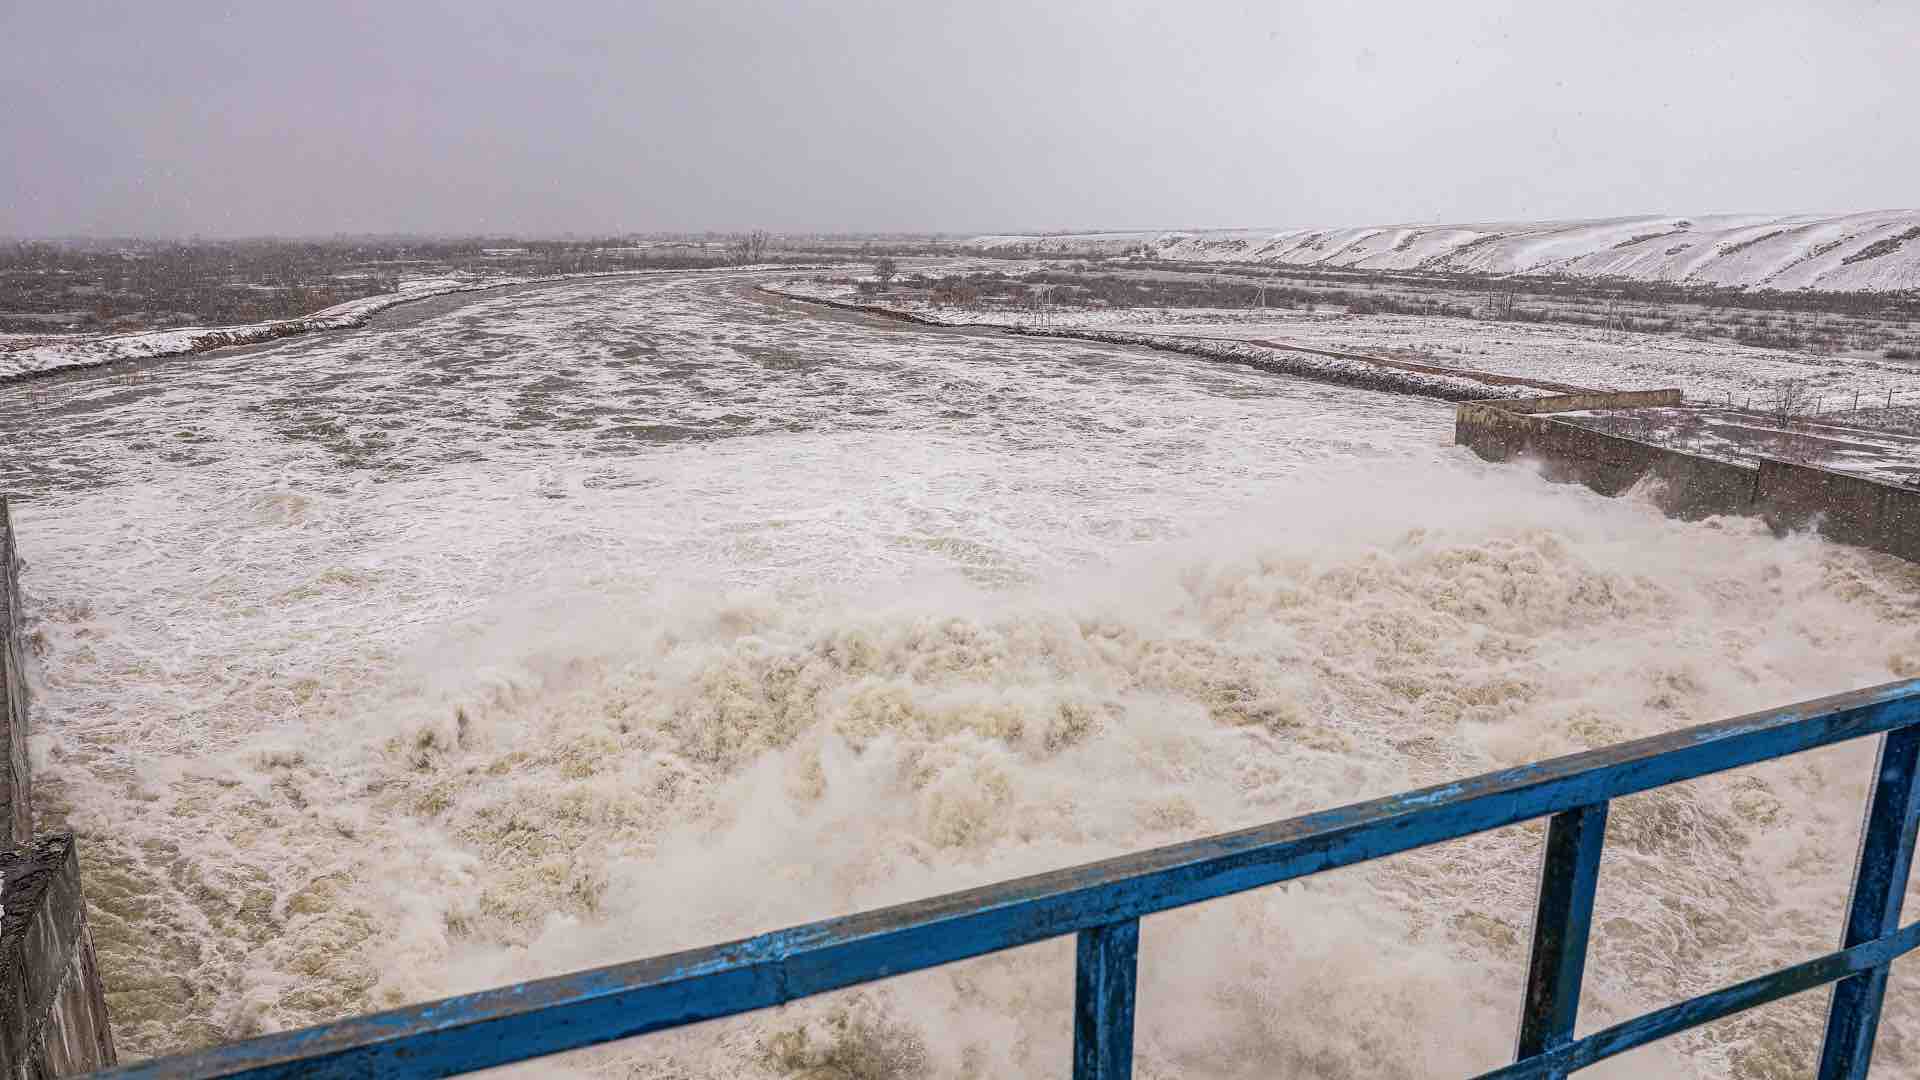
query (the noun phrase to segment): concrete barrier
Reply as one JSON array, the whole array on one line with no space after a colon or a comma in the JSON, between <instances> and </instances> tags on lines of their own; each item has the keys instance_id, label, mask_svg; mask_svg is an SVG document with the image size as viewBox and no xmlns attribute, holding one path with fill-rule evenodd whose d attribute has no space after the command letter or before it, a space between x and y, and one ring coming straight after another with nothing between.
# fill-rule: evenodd
<instances>
[{"instance_id":1,"label":"concrete barrier","mask_svg":"<svg viewBox=\"0 0 1920 1080\"><path fill-rule=\"evenodd\" d=\"M1537 462L1548 480L1581 483L1605 495L1618 496L1647 478L1659 481L1648 494L1669 515L1689 519L1718 515L1757 516L1778 531L1809 528L1836 542L1873 549L1920 562L1920 491L1820 468L1767 459L1752 467L1598 431L1552 418L1551 413L1614 408L1671 407L1683 404L1682 392L1674 389L1460 403L1456 415L1456 444L1467 446L1485 460L1502 461L1524 458Z\"/></svg>"},{"instance_id":2,"label":"concrete barrier","mask_svg":"<svg viewBox=\"0 0 1920 1080\"><path fill-rule=\"evenodd\" d=\"M109 1022L80 886L80 872L71 836L48 836L22 849L0 852L0 943L0 1064L9 1080L31 1080L87 1072L116 1063Z\"/></svg>"},{"instance_id":3,"label":"concrete barrier","mask_svg":"<svg viewBox=\"0 0 1920 1080\"><path fill-rule=\"evenodd\" d=\"M87 918L73 837L61 835L32 839L31 787L27 747L29 698L19 626L18 560L8 504L0 497L0 668L0 718L5 722L6 755L0 766L0 805L6 815L12 850L0 850L0 1075L9 1080L33 1080L90 1071L116 1063L110 1025Z\"/></svg>"},{"instance_id":4,"label":"concrete barrier","mask_svg":"<svg viewBox=\"0 0 1920 1080\"><path fill-rule=\"evenodd\" d=\"M28 691L24 662L24 651L18 630L18 557L15 548L8 504L0 497L0 723L3 727L4 750L0 762L0 822L4 822L10 845L27 844L32 838L30 778L26 755Z\"/></svg>"},{"instance_id":5,"label":"concrete barrier","mask_svg":"<svg viewBox=\"0 0 1920 1080\"><path fill-rule=\"evenodd\" d=\"M1684 396L1682 390L1672 388L1642 391L1591 391L1532 398L1500 399L1498 404L1507 411L1530 414L1580 411L1593 409L1624 408L1673 407L1683 404Z\"/></svg>"},{"instance_id":6,"label":"concrete barrier","mask_svg":"<svg viewBox=\"0 0 1920 1080\"><path fill-rule=\"evenodd\" d=\"M1778 528L1816 528L1821 534L1839 542L1870 548L1920 563L1920 490L1882 483L1864 477L1769 459L1760 462L1755 496L1761 513Z\"/></svg>"}]
</instances>

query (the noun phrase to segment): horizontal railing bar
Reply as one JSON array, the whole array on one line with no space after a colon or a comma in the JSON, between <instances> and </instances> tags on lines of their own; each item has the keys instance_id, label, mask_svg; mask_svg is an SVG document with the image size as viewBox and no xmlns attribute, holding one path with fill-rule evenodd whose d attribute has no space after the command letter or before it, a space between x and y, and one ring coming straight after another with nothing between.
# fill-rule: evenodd
<instances>
[{"instance_id":1,"label":"horizontal railing bar","mask_svg":"<svg viewBox=\"0 0 1920 1080\"><path fill-rule=\"evenodd\" d=\"M1908 679L1207 838L756 936L752 938L459 996L140 1063L104 1075L114 1077L248 1077L381 1075L444 1076L776 1005L810 995L966 959L1483 832L1582 806L1920 722L1920 681Z\"/></svg>"},{"instance_id":2,"label":"horizontal railing bar","mask_svg":"<svg viewBox=\"0 0 1920 1080\"><path fill-rule=\"evenodd\" d=\"M1824 985L1889 962L1920 946L1920 923L1914 923L1893 934L1776 971L1634 1018L1537 1056L1480 1075L1474 1080L1503 1080L1544 1075L1551 1070L1570 1070L1583 1068L1678 1033L1750 1009Z\"/></svg>"}]
</instances>

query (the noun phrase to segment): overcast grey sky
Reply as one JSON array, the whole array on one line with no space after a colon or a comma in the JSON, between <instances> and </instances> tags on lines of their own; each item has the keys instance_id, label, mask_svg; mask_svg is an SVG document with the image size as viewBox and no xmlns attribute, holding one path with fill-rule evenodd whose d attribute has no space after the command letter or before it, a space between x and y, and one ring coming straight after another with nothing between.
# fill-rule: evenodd
<instances>
[{"instance_id":1,"label":"overcast grey sky","mask_svg":"<svg viewBox=\"0 0 1920 1080\"><path fill-rule=\"evenodd\" d=\"M555 233L677 229L974 230L1456 221L1728 210L1811 211L1911 206L1920 201L1920 6L1904 0L1733 0L1544 4L1517 0L1339 3L924 3L666 4L532 0L260 2L0 0L0 145L6 148L0 234L234 234L398 231Z\"/></svg>"}]
</instances>

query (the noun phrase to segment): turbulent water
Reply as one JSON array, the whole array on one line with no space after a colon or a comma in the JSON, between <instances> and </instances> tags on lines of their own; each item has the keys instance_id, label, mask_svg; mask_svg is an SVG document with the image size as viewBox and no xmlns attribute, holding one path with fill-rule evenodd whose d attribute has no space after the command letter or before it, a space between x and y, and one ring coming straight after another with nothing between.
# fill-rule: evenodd
<instances>
[{"instance_id":1,"label":"turbulent water","mask_svg":"<svg viewBox=\"0 0 1920 1080\"><path fill-rule=\"evenodd\" d=\"M683 948L1228 829L1920 671L1920 575L1904 563L1737 523L1675 524L1633 498L1609 501L1454 451L1448 408L1141 351L900 327L764 303L739 278L693 276L549 288L399 309L364 330L0 388L0 488L15 495L38 698L33 750L41 824L76 829L122 1057L137 1057L521 978ZM1144 921L1138 1074L1149 1078L1469 1074L1510 1054L1541 834L1535 825ZM1834 947L1873 747L1862 744L1620 801L1610 821L1583 1031ZM1072 945L1062 941L528 1068L608 1076L876 1078L1060 1075L1071 1038ZM1627 1057L1620 1072L1755 1077L1803 1076L1820 1033L1816 993ZM1920 1013L1898 973L1879 1060L1894 1075L1920 1064Z\"/></svg>"}]
</instances>

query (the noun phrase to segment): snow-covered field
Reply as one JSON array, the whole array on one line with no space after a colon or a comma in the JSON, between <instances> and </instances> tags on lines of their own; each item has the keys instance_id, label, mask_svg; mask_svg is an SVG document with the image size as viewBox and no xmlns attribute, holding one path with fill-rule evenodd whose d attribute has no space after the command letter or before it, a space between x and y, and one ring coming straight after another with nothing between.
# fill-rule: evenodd
<instances>
[{"instance_id":1,"label":"snow-covered field","mask_svg":"<svg viewBox=\"0 0 1920 1080\"><path fill-rule=\"evenodd\" d=\"M1755 288L1888 291L1920 288L1920 210L1904 209L1833 215L1708 214L1689 217L1645 216L1573 221L1393 225L1312 229L1165 231L1087 234L983 236L973 242L980 248L1051 254L1120 254L1143 251L1163 260L1410 271L1557 274Z\"/></svg>"},{"instance_id":2,"label":"snow-covered field","mask_svg":"<svg viewBox=\"0 0 1920 1080\"><path fill-rule=\"evenodd\" d=\"M932 325L1007 328L1027 335L1145 346L1368 389L1435 397L1454 401L1531 396L1558 391L1555 387L1476 378L1473 373L1420 371L1359 356L1345 357L1318 355L1233 338L1187 332L1170 333L1168 328L1215 325L1206 320L1222 316L1217 310L1154 309L1152 324L1142 324L1120 312L1088 311L1036 314L1004 310L979 312L912 302L866 303L848 282L809 280L782 283L777 292L782 296L897 312Z\"/></svg>"},{"instance_id":3,"label":"snow-covered field","mask_svg":"<svg viewBox=\"0 0 1920 1080\"><path fill-rule=\"evenodd\" d=\"M397 305L448 294L580 278L633 276L666 272L643 270L608 273L541 277L441 277L407 280L397 292L357 299L298 318L226 327L191 327L113 335L68 336L48 341L45 335L17 335L24 347L0 350L0 382L68 369L96 366L120 361L185 355L227 346L255 344L304 333L358 327L375 314Z\"/></svg>"},{"instance_id":4,"label":"snow-covered field","mask_svg":"<svg viewBox=\"0 0 1920 1080\"><path fill-rule=\"evenodd\" d=\"M396 293L363 298L294 319L226 327L191 327L113 335L74 335L52 340L40 335L20 348L0 352L0 381L73 368L96 366L118 361L183 355L224 346L262 342L299 333L361 326L372 314L400 303L456 292L522 283L516 279L479 281L436 279L405 282Z\"/></svg>"},{"instance_id":5,"label":"snow-covered field","mask_svg":"<svg viewBox=\"0 0 1920 1080\"><path fill-rule=\"evenodd\" d=\"M1814 399L1836 408L1855 394L1874 401L1891 392L1898 401L1920 402L1920 369L1869 357L1818 355L1653 334L1627 333L1561 325L1485 322L1441 317L1358 315L1330 317L1274 318L1209 325L1188 323L1181 332L1226 338L1258 338L1389 355L1427 355L1439 363L1604 389L1683 388L1691 399L1763 404L1786 382L1803 382Z\"/></svg>"},{"instance_id":6,"label":"snow-covered field","mask_svg":"<svg viewBox=\"0 0 1920 1080\"><path fill-rule=\"evenodd\" d=\"M1838 409L1855 401L1920 405L1920 367L1870 357L1793 352L1666 335L1623 332L1551 323L1525 323L1412 315L1353 315L1331 310L1309 313L1296 310L1116 308L1028 310L940 307L917 301L889 301L884 305L934 322L1136 334L1159 338L1197 338L1231 342L1263 341L1355 353L1577 387L1629 390L1680 387L1693 400L1762 406L1775 397L1784 383L1800 383L1810 404ZM843 281L802 280L782 285L782 290L844 302L859 301L854 285ZM1489 397L1517 396L1520 390L1478 383Z\"/></svg>"},{"instance_id":7,"label":"snow-covered field","mask_svg":"<svg viewBox=\"0 0 1920 1080\"><path fill-rule=\"evenodd\" d=\"M1679 524L1634 497L1610 501L1453 448L1449 406L1103 343L924 328L767 300L736 274L578 283L391 311L362 327L151 366L0 385L0 488L15 495L37 711L32 749L43 828L75 828L117 1035L126 1059L397 1003L697 945L1211 833L1920 672L1920 570L1894 560L1733 521ZM1140 1078L1468 1075L1510 1055L1542 832L1524 827L1147 920L1142 928ZM1842 916L1872 746L1855 745L1620 801L1612 809L1582 1024L1604 1024L1831 948ZM527 1076L772 1079L1055 1076L1070 1050L1073 944L1065 940L528 1068ZM1806 995L1637 1053L1611 1076L1798 1077L1820 1036L1819 995ZM1920 995L1898 967L1875 1067L1890 1077L1920 1070Z\"/></svg>"}]
</instances>

